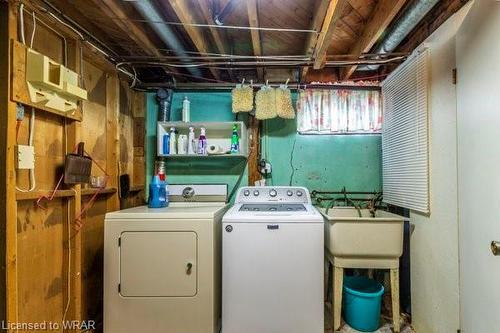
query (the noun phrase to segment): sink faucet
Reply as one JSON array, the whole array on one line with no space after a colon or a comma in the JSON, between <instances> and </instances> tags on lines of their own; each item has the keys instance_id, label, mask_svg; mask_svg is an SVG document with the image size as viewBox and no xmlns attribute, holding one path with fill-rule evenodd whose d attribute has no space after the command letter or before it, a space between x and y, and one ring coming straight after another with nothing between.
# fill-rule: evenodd
<instances>
[{"instance_id":1,"label":"sink faucet","mask_svg":"<svg viewBox=\"0 0 500 333\"><path fill-rule=\"evenodd\" d=\"M380 201L382 197L382 193L379 193L369 201L367 207L370 213L371 218L375 218L375 216L377 208L377 202L379 202Z\"/></svg>"}]
</instances>

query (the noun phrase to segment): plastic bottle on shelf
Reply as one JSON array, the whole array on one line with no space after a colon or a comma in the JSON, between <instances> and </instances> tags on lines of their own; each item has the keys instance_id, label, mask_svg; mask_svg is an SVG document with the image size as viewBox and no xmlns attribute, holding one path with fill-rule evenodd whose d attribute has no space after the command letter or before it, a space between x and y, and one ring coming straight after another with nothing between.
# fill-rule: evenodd
<instances>
[{"instance_id":1,"label":"plastic bottle on shelf","mask_svg":"<svg viewBox=\"0 0 500 333\"><path fill-rule=\"evenodd\" d=\"M177 148L176 131L175 127L171 127L170 130L169 148L169 153L174 155L177 154Z\"/></svg>"},{"instance_id":2,"label":"plastic bottle on shelf","mask_svg":"<svg viewBox=\"0 0 500 333\"><path fill-rule=\"evenodd\" d=\"M194 129L193 127L189 127L188 142L188 147L187 152L189 155L193 155L196 154L195 143L195 134Z\"/></svg>"},{"instance_id":3,"label":"plastic bottle on shelf","mask_svg":"<svg viewBox=\"0 0 500 333\"><path fill-rule=\"evenodd\" d=\"M231 154L238 154L239 152L239 144L238 125L236 124L233 125L233 130L231 140L231 148L230 150Z\"/></svg>"},{"instance_id":4,"label":"plastic bottle on shelf","mask_svg":"<svg viewBox=\"0 0 500 333\"><path fill-rule=\"evenodd\" d=\"M160 152L164 155L168 155L170 152L170 137L169 133L165 133L163 136L162 148L162 152Z\"/></svg>"},{"instance_id":5,"label":"plastic bottle on shelf","mask_svg":"<svg viewBox=\"0 0 500 333\"><path fill-rule=\"evenodd\" d=\"M182 121L185 122L189 122L190 120L190 102L187 97L188 96L185 96L183 101L182 110Z\"/></svg>"},{"instance_id":6,"label":"plastic bottle on shelf","mask_svg":"<svg viewBox=\"0 0 500 333\"><path fill-rule=\"evenodd\" d=\"M206 132L204 127L201 127L200 132L200 134L198 142L198 154L201 155L207 155L207 143Z\"/></svg>"}]
</instances>

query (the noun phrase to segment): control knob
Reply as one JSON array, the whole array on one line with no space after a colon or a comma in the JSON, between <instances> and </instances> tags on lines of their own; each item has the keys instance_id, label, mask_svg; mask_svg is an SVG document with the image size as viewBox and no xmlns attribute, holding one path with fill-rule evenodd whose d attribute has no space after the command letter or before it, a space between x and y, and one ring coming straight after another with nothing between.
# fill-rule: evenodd
<instances>
[{"instance_id":1,"label":"control knob","mask_svg":"<svg viewBox=\"0 0 500 333\"><path fill-rule=\"evenodd\" d=\"M277 195L277 191L275 189L271 189L269 193L270 196L272 197L276 197Z\"/></svg>"}]
</instances>

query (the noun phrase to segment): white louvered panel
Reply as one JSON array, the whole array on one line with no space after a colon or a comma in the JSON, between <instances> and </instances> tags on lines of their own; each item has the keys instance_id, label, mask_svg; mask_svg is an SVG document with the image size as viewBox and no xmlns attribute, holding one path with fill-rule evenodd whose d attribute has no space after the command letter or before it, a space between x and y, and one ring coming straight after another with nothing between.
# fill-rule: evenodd
<instances>
[{"instance_id":1,"label":"white louvered panel","mask_svg":"<svg viewBox=\"0 0 500 333\"><path fill-rule=\"evenodd\" d=\"M383 82L382 89L384 120L382 140L383 158L383 180L384 202L424 213L430 213L429 200L429 149L428 116L428 51L424 50L410 58Z\"/></svg>"}]
</instances>

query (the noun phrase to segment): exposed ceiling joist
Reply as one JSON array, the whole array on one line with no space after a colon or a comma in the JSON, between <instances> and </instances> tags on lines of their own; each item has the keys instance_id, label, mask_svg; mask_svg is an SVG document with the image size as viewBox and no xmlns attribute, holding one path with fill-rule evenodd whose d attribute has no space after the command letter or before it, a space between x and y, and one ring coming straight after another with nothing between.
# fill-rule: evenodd
<instances>
[{"instance_id":1,"label":"exposed ceiling joist","mask_svg":"<svg viewBox=\"0 0 500 333\"><path fill-rule=\"evenodd\" d=\"M314 69L319 69L323 67L327 51L331 43L334 31L340 19L346 5L348 5L348 0L330 0L327 8L325 17L322 26L320 34L315 47L313 56L314 60Z\"/></svg>"},{"instance_id":2,"label":"exposed ceiling joist","mask_svg":"<svg viewBox=\"0 0 500 333\"><path fill-rule=\"evenodd\" d=\"M170 0L169 3L172 8L179 19L184 24L196 22L196 20L191 14L192 9L188 7L188 2L184 0ZM199 52L204 53L209 53L210 51L208 46L199 28L191 26L185 25L184 27L192 42ZM212 68L208 68L214 77L218 80L220 80L220 76L216 69Z\"/></svg>"},{"instance_id":3,"label":"exposed ceiling joist","mask_svg":"<svg viewBox=\"0 0 500 333\"><path fill-rule=\"evenodd\" d=\"M361 37L351 49L349 53L358 57L365 53L369 52L370 50L380 38L383 33L407 1L408 0L386 0L382 1L379 1L375 9L371 19L365 27ZM348 80L357 68L356 64L342 69L341 78L344 80Z\"/></svg>"},{"instance_id":4,"label":"exposed ceiling joist","mask_svg":"<svg viewBox=\"0 0 500 333\"><path fill-rule=\"evenodd\" d=\"M124 10L122 5L117 3L116 0L93 0L94 4L98 6L110 17L114 17L119 18L113 22L123 31L127 33L130 37L136 44L144 49L149 55L156 56L161 56L161 53L157 49L157 48L142 28L134 22L128 20L128 17Z\"/></svg>"},{"instance_id":5,"label":"exposed ceiling joist","mask_svg":"<svg viewBox=\"0 0 500 333\"><path fill-rule=\"evenodd\" d=\"M330 0L320 0L320 1L314 13L310 28L312 30L319 31L322 27L322 22L324 21L327 10ZM313 56L314 48L317 42L319 35L315 34L310 34L306 42L305 51L306 56ZM302 68L301 78L305 79L309 68L310 67L306 66Z\"/></svg>"},{"instance_id":6,"label":"exposed ceiling joist","mask_svg":"<svg viewBox=\"0 0 500 333\"><path fill-rule=\"evenodd\" d=\"M259 27L258 11L257 4L257 0L247 0L247 9L248 13L249 23L251 27ZM251 35L253 50L255 56L262 56L262 51L260 34L259 30L251 29ZM257 74L259 81L263 82L264 78L264 69L261 67L257 67Z\"/></svg>"}]
</instances>

